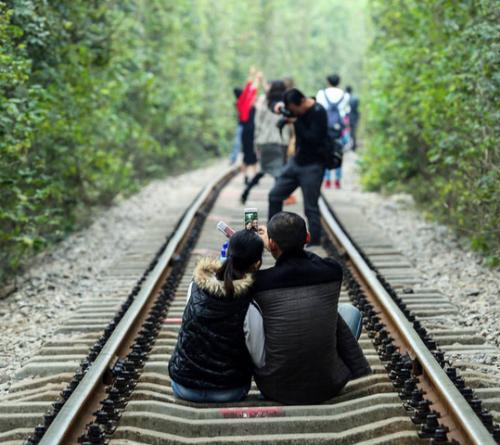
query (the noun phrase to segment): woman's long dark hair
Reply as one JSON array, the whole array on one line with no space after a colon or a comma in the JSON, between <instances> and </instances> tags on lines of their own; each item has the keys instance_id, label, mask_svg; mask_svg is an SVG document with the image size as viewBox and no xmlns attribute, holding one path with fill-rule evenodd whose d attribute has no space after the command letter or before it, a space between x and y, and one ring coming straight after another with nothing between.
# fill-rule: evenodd
<instances>
[{"instance_id":1,"label":"woman's long dark hair","mask_svg":"<svg viewBox=\"0 0 500 445\"><path fill-rule=\"evenodd\" d=\"M234 280L243 278L244 275L250 271L251 267L262 258L264 244L260 237L252 230L245 229L237 232L230 238L228 252L228 256L226 260L216 273L217 280L224 281L224 287L227 297L234 297Z\"/></svg>"},{"instance_id":2,"label":"woman's long dark hair","mask_svg":"<svg viewBox=\"0 0 500 445\"><path fill-rule=\"evenodd\" d=\"M284 92L287 90L285 83L281 80L274 80L270 82L270 87L266 95L268 106L277 102L282 101Z\"/></svg>"}]
</instances>

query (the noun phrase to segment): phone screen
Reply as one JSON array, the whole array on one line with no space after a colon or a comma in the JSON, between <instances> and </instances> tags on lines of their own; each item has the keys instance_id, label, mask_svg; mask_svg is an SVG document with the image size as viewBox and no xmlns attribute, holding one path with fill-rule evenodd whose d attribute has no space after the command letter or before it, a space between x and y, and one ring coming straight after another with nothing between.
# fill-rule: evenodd
<instances>
[{"instance_id":1,"label":"phone screen","mask_svg":"<svg viewBox=\"0 0 500 445\"><path fill-rule=\"evenodd\" d=\"M258 230L258 212L257 208L246 208L244 211L244 224L246 229L249 230L253 230L257 232Z\"/></svg>"}]
</instances>

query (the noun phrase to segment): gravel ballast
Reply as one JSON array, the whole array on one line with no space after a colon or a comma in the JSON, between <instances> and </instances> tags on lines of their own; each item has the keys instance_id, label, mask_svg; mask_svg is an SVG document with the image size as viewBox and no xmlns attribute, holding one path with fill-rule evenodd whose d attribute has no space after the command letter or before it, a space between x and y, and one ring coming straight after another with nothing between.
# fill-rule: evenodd
<instances>
[{"instance_id":1,"label":"gravel ballast","mask_svg":"<svg viewBox=\"0 0 500 445\"><path fill-rule=\"evenodd\" d=\"M88 228L72 235L49 251L35 259L32 268L18 279L18 290L0 302L0 394L9 388L14 375L81 303L95 295L99 275L115 262L148 227L148 221L161 215L176 221L202 187L217 175L227 164L222 161L210 167L152 183L133 196L102 212ZM484 266L480 256L462 247L460 242L446 227L426 220L416 208L411 196L402 194L387 197L377 193L362 192L359 183L355 153L347 153L344 168L343 189L334 192L341 194L343 199L351 199L361 206L367 219L382 230L396 247L408 257L425 279L426 286L438 289L459 308L460 318L452 321L456 325L472 327L490 343L499 347L500 273ZM497 355L489 355L476 360L500 369L500 361Z\"/></svg>"},{"instance_id":2,"label":"gravel ballast","mask_svg":"<svg viewBox=\"0 0 500 445\"><path fill-rule=\"evenodd\" d=\"M366 220L380 231L413 265L425 284L415 287L416 292L420 287L436 289L448 298L458 311L458 315L445 317L439 322L443 328L455 328L466 327L475 329L478 335L482 336L488 344L496 347L496 352L478 352L466 357L451 352L447 353L447 358L458 362L462 360L479 365L486 365L485 370L496 378L500 378L500 296L500 271L487 268L481 256L467 248L467 241L459 238L446 226L427 220L419 210L410 194L396 194L388 196L372 192L363 192L359 183L358 157L356 153L348 152L345 157L343 172L342 190L334 191L330 202L335 208L335 194L344 202L351 202L361 210Z\"/></svg>"},{"instance_id":3,"label":"gravel ballast","mask_svg":"<svg viewBox=\"0 0 500 445\"><path fill-rule=\"evenodd\" d=\"M112 207L99 213L92 224L87 228L73 234L57 245L33 259L31 267L17 279L17 290L4 299L0 299L0 394L8 389L16 372L28 361L41 346L83 302L99 295L99 276L125 254L128 248L143 235L151 221L163 218L173 226L201 189L227 167L226 162L219 162L206 168L151 183L132 197L123 199Z\"/></svg>"}]
</instances>

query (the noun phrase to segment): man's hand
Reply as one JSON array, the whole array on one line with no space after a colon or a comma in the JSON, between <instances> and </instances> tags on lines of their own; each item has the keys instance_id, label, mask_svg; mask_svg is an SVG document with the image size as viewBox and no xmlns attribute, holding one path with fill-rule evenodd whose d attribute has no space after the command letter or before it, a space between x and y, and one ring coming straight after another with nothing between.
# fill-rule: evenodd
<instances>
[{"instance_id":1,"label":"man's hand","mask_svg":"<svg viewBox=\"0 0 500 445\"><path fill-rule=\"evenodd\" d=\"M258 234L261 238L264 244L265 249L269 251L269 240L267 230L267 226L263 225L259 225L258 230Z\"/></svg>"}]
</instances>

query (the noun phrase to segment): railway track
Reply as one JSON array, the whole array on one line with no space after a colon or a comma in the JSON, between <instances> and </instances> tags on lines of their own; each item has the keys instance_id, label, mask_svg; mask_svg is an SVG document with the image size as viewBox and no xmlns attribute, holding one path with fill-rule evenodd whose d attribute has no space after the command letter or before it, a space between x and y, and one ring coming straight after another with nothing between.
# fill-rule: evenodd
<instances>
[{"instance_id":1,"label":"railway track","mask_svg":"<svg viewBox=\"0 0 500 445\"><path fill-rule=\"evenodd\" d=\"M171 390L167 367L180 325L187 290L196 261L204 255L217 255L222 240L214 230L216 221L223 219L236 228L241 226L242 211L236 206L241 186L233 171L223 173L197 197L142 276L144 260L123 265L118 274L123 274L122 290L133 288L125 301L115 289L110 289L110 297L87 302L19 373L19 381L0 402L0 443L64 444L68 443L155 444L203 443L294 444L408 444L431 443L494 444L499 438L500 384L488 370L467 361L468 354L477 351L494 352L473 330L448 327L442 321L454 316L454 307L437 291L419 287L419 277L401 253L374 233L349 204L336 206L334 215L325 200L320 203L327 240L317 253L336 255L345 265L345 278L340 302L353 302L365 312L365 324L360 343L374 371L372 375L349 383L341 394L328 403L312 406L279 406L272 402L261 400L254 386L243 403L195 405L176 399ZM262 189L254 192L255 199L248 204L265 210L267 191ZM448 364L449 353L459 354L460 359ZM265 256L264 267L272 265L272 257ZM131 287L131 276L140 279ZM351 228L347 236L342 226ZM291 210L301 210L300 204Z\"/></svg>"}]
</instances>

